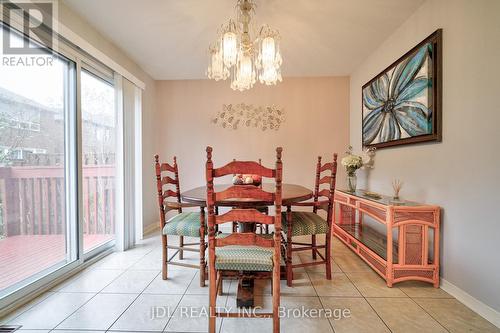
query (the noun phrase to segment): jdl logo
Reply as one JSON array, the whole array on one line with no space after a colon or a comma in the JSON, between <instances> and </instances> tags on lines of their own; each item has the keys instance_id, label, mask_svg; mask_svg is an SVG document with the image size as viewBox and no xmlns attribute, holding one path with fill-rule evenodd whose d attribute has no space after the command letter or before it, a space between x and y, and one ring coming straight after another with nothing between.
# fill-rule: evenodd
<instances>
[{"instance_id":1,"label":"jdl logo","mask_svg":"<svg viewBox=\"0 0 500 333\"><path fill-rule=\"evenodd\" d=\"M41 1L31 0L0 0L0 12L3 12L3 21L12 28L18 28L27 38L22 38L22 43L14 43L10 37L10 32L8 28L3 30L3 50L4 54L16 55L27 54L47 54L47 49L53 49L53 30L54 2L50 0ZM37 43L30 42L30 39L39 42Z\"/></svg>"}]
</instances>

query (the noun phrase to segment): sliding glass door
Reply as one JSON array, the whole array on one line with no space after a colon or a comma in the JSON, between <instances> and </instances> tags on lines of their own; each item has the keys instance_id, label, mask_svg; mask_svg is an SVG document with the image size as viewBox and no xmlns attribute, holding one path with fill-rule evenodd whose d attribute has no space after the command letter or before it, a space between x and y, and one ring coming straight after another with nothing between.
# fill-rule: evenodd
<instances>
[{"instance_id":1,"label":"sliding glass door","mask_svg":"<svg viewBox=\"0 0 500 333\"><path fill-rule=\"evenodd\" d=\"M20 63L13 66L2 63L0 67L0 297L8 293L20 285L26 284L63 266L76 259L76 240L74 236L74 219L70 216L68 206L71 204L68 191L71 179L68 178L72 152L76 151L70 144L75 141L72 137L69 116L75 113L75 101L74 97L76 63L64 57L48 54L37 56L49 59L44 66L27 66ZM22 42L20 35L10 32L10 38L15 42Z\"/></svg>"},{"instance_id":2,"label":"sliding glass door","mask_svg":"<svg viewBox=\"0 0 500 333\"><path fill-rule=\"evenodd\" d=\"M83 246L84 254L115 239L116 216L115 212L116 192L116 167L117 145L115 89L112 83L86 70L81 70L81 102L82 134L83 194Z\"/></svg>"},{"instance_id":3,"label":"sliding glass door","mask_svg":"<svg viewBox=\"0 0 500 333\"><path fill-rule=\"evenodd\" d=\"M33 57L45 59L26 64L22 55L6 55L22 61L0 62L0 309L72 270L91 258L114 245L116 232L123 229L123 191L123 163L115 163L123 157L121 103L116 102L122 85L115 83L115 72L71 44L66 44L62 41L57 52L46 49L47 54L38 54ZM17 31L0 23L0 57L4 56L1 44L6 35L12 44L35 43Z\"/></svg>"}]
</instances>

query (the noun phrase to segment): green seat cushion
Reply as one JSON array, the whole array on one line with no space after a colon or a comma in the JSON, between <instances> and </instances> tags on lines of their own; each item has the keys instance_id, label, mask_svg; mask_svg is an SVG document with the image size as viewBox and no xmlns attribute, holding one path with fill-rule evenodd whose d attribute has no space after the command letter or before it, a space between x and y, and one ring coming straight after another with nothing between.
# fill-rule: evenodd
<instances>
[{"instance_id":1,"label":"green seat cushion","mask_svg":"<svg viewBox=\"0 0 500 333\"><path fill-rule=\"evenodd\" d=\"M247 246L229 245L231 246L217 247L216 252L215 268L218 270L245 271L265 271L269 272L273 270L273 256L274 248L267 248L256 246Z\"/></svg>"},{"instance_id":2,"label":"green seat cushion","mask_svg":"<svg viewBox=\"0 0 500 333\"><path fill-rule=\"evenodd\" d=\"M311 235L322 234L326 234L328 229L328 225L327 221L317 214L312 212L292 212L292 236ZM288 231L288 225L287 216L286 212L282 212L282 218L283 230L286 234Z\"/></svg>"},{"instance_id":3,"label":"green seat cushion","mask_svg":"<svg viewBox=\"0 0 500 333\"><path fill-rule=\"evenodd\" d=\"M256 235L265 239L273 239L274 235L274 232L273 232L269 234L256 234ZM220 233L215 236L217 238L224 238L232 234L233 233Z\"/></svg>"},{"instance_id":4,"label":"green seat cushion","mask_svg":"<svg viewBox=\"0 0 500 333\"><path fill-rule=\"evenodd\" d=\"M165 225L163 229L163 235L173 235L193 237L200 237L200 212L183 212L172 217ZM205 227L205 232L207 229Z\"/></svg>"}]
</instances>

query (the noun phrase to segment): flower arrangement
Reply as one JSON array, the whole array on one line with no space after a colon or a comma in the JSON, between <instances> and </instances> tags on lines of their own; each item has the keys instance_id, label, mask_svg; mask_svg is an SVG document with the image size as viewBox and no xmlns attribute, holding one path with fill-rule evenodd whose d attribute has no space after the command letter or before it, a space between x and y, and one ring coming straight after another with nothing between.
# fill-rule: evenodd
<instances>
[{"instance_id":1,"label":"flower arrangement","mask_svg":"<svg viewBox=\"0 0 500 333\"><path fill-rule=\"evenodd\" d=\"M349 192L355 192L357 183L356 172L359 169L363 166L363 160L361 156L354 154L352 150L352 146L349 146L348 151L345 153L348 155L341 159L341 163L346 170L347 174L347 183Z\"/></svg>"},{"instance_id":2,"label":"flower arrangement","mask_svg":"<svg viewBox=\"0 0 500 333\"><path fill-rule=\"evenodd\" d=\"M349 176L353 176L357 170L363 166L363 161L362 157L357 155L353 154L352 150L352 146L349 146L348 151L345 153L348 155L341 159L341 164L345 167L346 171Z\"/></svg>"}]
</instances>

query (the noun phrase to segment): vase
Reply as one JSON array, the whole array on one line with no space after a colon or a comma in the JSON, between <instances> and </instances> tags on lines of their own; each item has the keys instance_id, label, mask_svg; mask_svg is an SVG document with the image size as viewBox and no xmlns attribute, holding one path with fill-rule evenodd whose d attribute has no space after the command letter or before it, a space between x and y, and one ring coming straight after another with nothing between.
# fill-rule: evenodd
<instances>
[{"instance_id":1,"label":"vase","mask_svg":"<svg viewBox=\"0 0 500 333\"><path fill-rule=\"evenodd\" d=\"M347 179L347 188L349 192L354 193L356 190L357 182L357 178L355 173L351 174L348 174Z\"/></svg>"}]
</instances>

